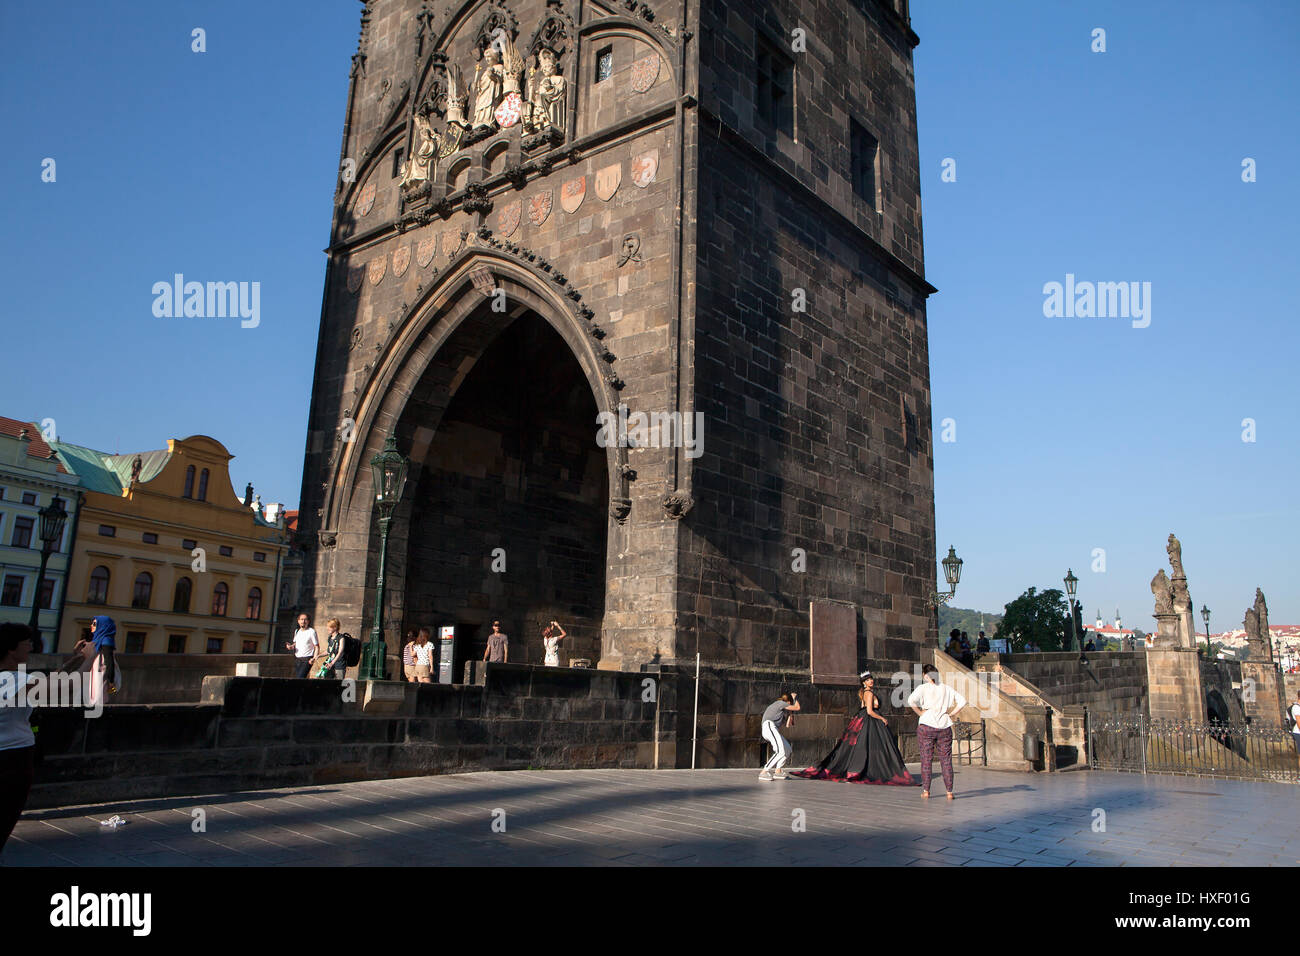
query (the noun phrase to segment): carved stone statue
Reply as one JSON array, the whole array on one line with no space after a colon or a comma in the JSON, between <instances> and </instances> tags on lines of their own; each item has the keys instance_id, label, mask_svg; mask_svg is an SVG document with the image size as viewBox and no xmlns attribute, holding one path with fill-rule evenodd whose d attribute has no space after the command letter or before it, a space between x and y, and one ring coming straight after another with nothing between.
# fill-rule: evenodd
<instances>
[{"instance_id":1,"label":"carved stone statue","mask_svg":"<svg viewBox=\"0 0 1300 956\"><path fill-rule=\"evenodd\" d=\"M544 48L537 53L538 66L530 75L530 128L538 131L553 128L563 131L567 124L566 110L567 100L567 80L559 74L556 56L550 49Z\"/></svg>"},{"instance_id":2,"label":"carved stone statue","mask_svg":"<svg viewBox=\"0 0 1300 956\"><path fill-rule=\"evenodd\" d=\"M468 97L465 87L463 75L459 65L453 64L447 71L448 87L446 97L446 122L449 128L454 125L460 127L467 126L465 115Z\"/></svg>"},{"instance_id":3,"label":"carved stone statue","mask_svg":"<svg viewBox=\"0 0 1300 956\"><path fill-rule=\"evenodd\" d=\"M253 500L254 492L253 486L251 482L247 482L243 502L244 506L251 506Z\"/></svg>"},{"instance_id":4,"label":"carved stone statue","mask_svg":"<svg viewBox=\"0 0 1300 956\"><path fill-rule=\"evenodd\" d=\"M1162 567L1151 581L1151 589L1155 597L1155 615L1173 614L1173 607L1171 585Z\"/></svg>"},{"instance_id":5,"label":"carved stone statue","mask_svg":"<svg viewBox=\"0 0 1300 956\"><path fill-rule=\"evenodd\" d=\"M1182 563L1181 552L1181 544L1174 534L1171 533L1168 537L1167 550L1170 562L1173 578L1185 578L1186 576Z\"/></svg>"},{"instance_id":6,"label":"carved stone statue","mask_svg":"<svg viewBox=\"0 0 1300 956\"><path fill-rule=\"evenodd\" d=\"M1271 635L1269 630L1267 606L1261 590L1257 588L1254 605L1246 611L1243 624L1246 634L1247 645L1246 650L1246 660L1272 661Z\"/></svg>"},{"instance_id":7,"label":"carved stone statue","mask_svg":"<svg viewBox=\"0 0 1300 956\"><path fill-rule=\"evenodd\" d=\"M416 132L415 139L418 144L413 150L411 158L403 164L401 183L403 188L413 188L432 179L436 171L440 139L433 130L428 115L416 115L415 122Z\"/></svg>"},{"instance_id":8,"label":"carved stone statue","mask_svg":"<svg viewBox=\"0 0 1300 956\"><path fill-rule=\"evenodd\" d=\"M133 460L131 470L131 476L130 480L133 485L138 482L143 466L141 455L136 455Z\"/></svg>"},{"instance_id":9,"label":"carved stone statue","mask_svg":"<svg viewBox=\"0 0 1300 956\"><path fill-rule=\"evenodd\" d=\"M478 127L492 126L495 121L493 114L503 95L506 72L501 63L501 55L495 47L490 46L485 49L482 60L476 68L475 99L473 118L473 126Z\"/></svg>"}]
</instances>

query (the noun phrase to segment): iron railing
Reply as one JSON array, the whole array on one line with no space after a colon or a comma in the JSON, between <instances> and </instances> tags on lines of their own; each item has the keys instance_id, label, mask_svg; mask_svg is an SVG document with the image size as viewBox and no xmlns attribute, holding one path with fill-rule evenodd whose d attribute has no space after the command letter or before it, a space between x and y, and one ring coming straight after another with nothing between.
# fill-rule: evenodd
<instances>
[{"instance_id":1,"label":"iron railing","mask_svg":"<svg viewBox=\"0 0 1300 956\"><path fill-rule=\"evenodd\" d=\"M1280 726L1265 724L1234 724L1185 720L1154 719L1132 714L1088 714L1088 763L1093 769L1300 783L1300 760L1292 734Z\"/></svg>"},{"instance_id":2,"label":"iron railing","mask_svg":"<svg viewBox=\"0 0 1300 956\"><path fill-rule=\"evenodd\" d=\"M953 755L955 762L973 766L977 760L980 765L987 766L986 738L985 733L985 721L982 719L977 722L953 722Z\"/></svg>"}]
</instances>

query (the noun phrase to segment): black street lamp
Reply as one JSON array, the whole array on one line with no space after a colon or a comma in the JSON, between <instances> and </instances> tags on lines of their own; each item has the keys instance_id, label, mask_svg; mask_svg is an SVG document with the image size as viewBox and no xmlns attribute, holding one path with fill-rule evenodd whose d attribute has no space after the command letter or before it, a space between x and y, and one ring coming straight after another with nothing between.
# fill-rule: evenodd
<instances>
[{"instance_id":1,"label":"black street lamp","mask_svg":"<svg viewBox=\"0 0 1300 956\"><path fill-rule=\"evenodd\" d=\"M954 546L950 546L948 555L940 562L943 568L946 581L949 586L949 592L932 592L929 598L930 605L935 608L936 618L936 633L938 633L938 609L950 602L955 595L956 588L959 582L963 565L963 561L956 555ZM942 645L942 635L938 635L939 641Z\"/></svg>"},{"instance_id":2,"label":"black street lamp","mask_svg":"<svg viewBox=\"0 0 1300 956\"><path fill-rule=\"evenodd\" d=\"M39 628L40 596L49 558L58 548L68 516L61 498L55 497L49 505L39 510L39 536L42 543L40 565L33 596L33 604L29 624L34 636L34 649L39 653L44 645Z\"/></svg>"},{"instance_id":3,"label":"black street lamp","mask_svg":"<svg viewBox=\"0 0 1300 956\"><path fill-rule=\"evenodd\" d=\"M359 671L359 680L381 680L386 678L386 647L383 637L383 617L386 550L392 512L401 499L407 475L408 462L397 450L395 434L391 433L385 441L384 449L371 460L375 500L380 512L381 547L378 566L375 612L371 640L367 643Z\"/></svg>"},{"instance_id":4,"label":"black street lamp","mask_svg":"<svg viewBox=\"0 0 1300 956\"><path fill-rule=\"evenodd\" d=\"M1078 580L1072 573L1072 569L1068 569L1064 581L1069 601L1070 630L1071 640L1070 645L1066 650L1072 650L1077 640L1075 622L1075 609ZM1081 654L1081 659L1087 661L1083 655L1083 647L1081 641L1079 647Z\"/></svg>"},{"instance_id":5,"label":"black street lamp","mask_svg":"<svg viewBox=\"0 0 1300 956\"><path fill-rule=\"evenodd\" d=\"M1206 630L1206 660L1211 659L1211 645L1209 623L1211 612L1207 605L1203 605L1201 612Z\"/></svg>"}]
</instances>

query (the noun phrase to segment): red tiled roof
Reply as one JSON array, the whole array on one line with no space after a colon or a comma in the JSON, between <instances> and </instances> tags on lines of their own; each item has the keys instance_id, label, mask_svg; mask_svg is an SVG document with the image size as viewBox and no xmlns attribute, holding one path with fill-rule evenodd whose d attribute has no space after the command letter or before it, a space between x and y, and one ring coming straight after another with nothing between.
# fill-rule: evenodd
<instances>
[{"instance_id":1,"label":"red tiled roof","mask_svg":"<svg viewBox=\"0 0 1300 956\"><path fill-rule=\"evenodd\" d=\"M299 514L299 510L286 510L284 513L286 530L297 531Z\"/></svg>"},{"instance_id":2,"label":"red tiled roof","mask_svg":"<svg viewBox=\"0 0 1300 956\"><path fill-rule=\"evenodd\" d=\"M40 428L35 423L22 421L0 416L0 434L18 437L25 428L30 440L28 447L28 457L43 460L48 460L55 457L54 452L45 441ZM56 459L58 473L68 474L62 463Z\"/></svg>"}]
</instances>

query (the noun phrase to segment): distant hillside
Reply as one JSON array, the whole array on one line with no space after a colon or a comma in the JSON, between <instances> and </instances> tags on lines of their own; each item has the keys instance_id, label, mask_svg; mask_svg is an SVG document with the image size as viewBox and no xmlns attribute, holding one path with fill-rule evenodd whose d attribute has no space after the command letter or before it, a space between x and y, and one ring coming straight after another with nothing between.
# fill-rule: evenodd
<instances>
[{"instance_id":1,"label":"distant hillside","mask_svg":"<svg viewBox=\"0 0 1300 956\"><path fill-rule=\"evenodd\" d=\"M972 609L948 607L939 608L939 634L944 637L954 628L966 631L973 641L981 629L981 620L983 620L983 629L990 639L995 635L997 623L1001 621L1002 615Z\"/></svg>"}]
</instances>

